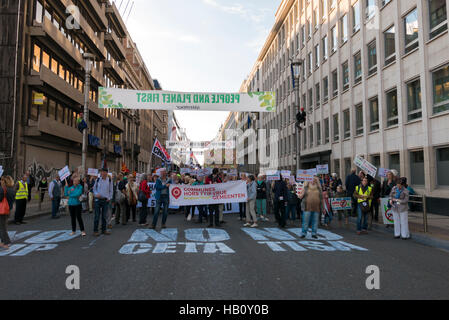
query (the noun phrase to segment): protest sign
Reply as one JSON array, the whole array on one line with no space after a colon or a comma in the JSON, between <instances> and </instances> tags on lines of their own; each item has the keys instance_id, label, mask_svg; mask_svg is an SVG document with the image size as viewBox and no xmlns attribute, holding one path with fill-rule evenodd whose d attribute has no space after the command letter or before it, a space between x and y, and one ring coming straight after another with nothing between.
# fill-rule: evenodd
<instances>
[{"instance_id":1,"label":"protest sign","mask_svg":"<svg viewBox=\"0 0 449 320\"><path fill-rule=\"evenodd\" d=\"M98 169L89 168L88 171L88 175L91 176L98 176L99 172Z\"/></svg>"},{"instance_id":2,"label":"protest sign","mask_svg":"<svg viewBox=\"0 0 449 320\"><path fill-rule=\"evenodd\" d=\"M324 164L326 165L317 165L316 170L317 170L317 174L320 175L325 174L329 174L329 168L328 164Z\"/></svg>"},{"instance_id":3,"label":"protest sign","mask_svg":"<svg viewBox=\"0 0 449 320\"><path fill-rule=\"evenodd\" d=\"M313 169L303 170L299 170L297 171L297 175L307 175L316 176L317 174L317 169L315 168Z\"/></svg>"},{"instance_id":4,"label":"protest sign","mask_svg":"<svg viewBox=\"0 0 449 320\"><path fill-rule=\"evenodd\" d=\"M383 168L379 168L378 173L379 177L381 177L386 178L389 171L390 173L390 170L388 169Z\"/></svg>"},{"instance_id":5,"label":"protest sign","mask_svg":"<svg viewBox=\"0 0 449 320\"><path fill-rule=\"evenodd\" d=\"M389 198L381 198L380 211L382 215L384 224L387 225L393 225L394 223L393 215L392 210L391 208L388 208Z\"/></svg>"},{"instance_id":6,"label":"protest sign","mask_svg":"<svg viewBox=\"0 0 449 320\"><path fill-rule=\"evenodd\" d=\"M64 168L59 171L58 170L58 174L60 178L60 180L64 180L70 176L71 174L71 173L68 166L65 166Z\"/></svg>"},{"instance_id":7,"label":"protest sign","mask_svg":"<svg viewBox=\"0 0 449 320\"><path fill-rule=\"evenodd\" d=\"M237 169L230 169L228 173L228 175L232 177L236 177L238 176L237 171Z\"/></svg>"},{"instance_id":8,"label":"protest sign","mask_svg":"<svg viewBox=\"0 0 449 320\"><path fill-rule=\"evenodd\" d=\"M3 168L4 167L0 166L0 178L2 176L4 171L3 172Z\"/></svg>"},{"instance_id":9,"label":"protest sign","mask_svg":"<svg viewBox=\"0 0 449 320\"><path fill-rule=\"evenodd\" d=\"M284 179L285 179L291 176L291 171L287 170L283 170L282 169L281 174L283 178Z\"/></svg>"},{"instance_id":10,"label":"protest sign","mask_svg":"<svg viewBox=\"0 0 449 320\"><path fill-rule=\"evenodd\" d=\"M299 198L300 194L304 188L304 184L302 183L296 183L296 193Z\"/></svg>"},{"instance_id":11,"label":"protest sign","mask_svg":"<svg viewBox=\"0 0 449 320\"><path fill-rule=\"evenodd\" d=\"M279 181L281 179L280 176L280 171L274 170L267 170L266 173L266 180L269 181Z\"/></svg>"},{"instance_id":12,"label":"protest sign","mask_svg":"<svg viewBox=\"0 0 449 320\"><path fill-rule=\"evenodd\" d=\"M314 180L314 176L312 175L303 174L299 174L297 177L297 181L300 182L312 182Z\"/></svg>"},{"instance_id":13,"label":"protest sign","mask_svg":"<svg viewBox=\"0 0 449 320\"><path fill-rule=\"evenodd\" d=\"M207 185L199 185L195 186L189 185L170 185L169 195L170 193L170 203L177 206L204 205L215 204L247 202L247 194L246 183L243 181L233 181L231 182Z\"/></svg>"},{"instance_id":14,"label":"protest sign","mask_svg":"<svg viewBox=\"0 0 449 320\"><path fill-rule=\"evenodd\" d=\"M332 210L337 211L348 210L352 209L352 200L349 196L349 198L332 198L331 201Z\"/></svg>"},{"instance_id":15,"label":"protest sign","mask_svg":"<svg viewBox=\"0 0 449 320\"><path fill-rule=\"evenodd\" d=\"M356 156L354 160L354 164L361 169L371 176L374 177L376 177L377 172L377 168L369 162L366 160L358 156Z\"/></svg>"}]
</instances>

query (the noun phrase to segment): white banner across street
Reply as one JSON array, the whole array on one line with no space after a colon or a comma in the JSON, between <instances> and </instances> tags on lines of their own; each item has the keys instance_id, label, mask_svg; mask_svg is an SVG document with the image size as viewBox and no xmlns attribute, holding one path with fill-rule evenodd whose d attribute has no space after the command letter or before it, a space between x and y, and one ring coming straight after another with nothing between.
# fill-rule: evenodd
<instances>
[{"instance_id":1,"label":"white banner across street","mask_svg":"<svg viewBox=\"0 0 449 320\"><path fill-rule=\"evenodd\" d=\"M162 91L149 91L131 90L116 88L109 88L99 87L99 108L132 109L140 109L184 111L225 111L248 112L276 112L276 96L274 92L227 93L193 93Z\"/></svg>"},{"instance_id":2,"label":"white banner across street","mask_svg":"<svg viewBox=\"0 0 449 320\"><path fill-rule=\"evenodd\" d=\"M170 204L176 206L203 205L229 203L247 202L247 195L246 182L242 181L233 181L233 182L205 185L199 185L195 186L189 185L170 185Z\"/></svg>"}]
</instances>

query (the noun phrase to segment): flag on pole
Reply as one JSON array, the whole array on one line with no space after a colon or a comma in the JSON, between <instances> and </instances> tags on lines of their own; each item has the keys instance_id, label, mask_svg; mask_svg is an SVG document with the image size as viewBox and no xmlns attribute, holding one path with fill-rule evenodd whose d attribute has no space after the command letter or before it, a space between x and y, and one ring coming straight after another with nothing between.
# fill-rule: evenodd
<instances>
[{"instance_id":1,"label":"flag on pole","mask_svg":"<svg viewBox=\"0 0 449 320\"><path fill-rule=\"evenodd\" d=\"M156 137L155 142L152 150L152 154L153 154L159 158L164 162L167 163L171 163L171 158L169 154L165 149L160 143L158 139Z\"/></svg>"}]
</instances>

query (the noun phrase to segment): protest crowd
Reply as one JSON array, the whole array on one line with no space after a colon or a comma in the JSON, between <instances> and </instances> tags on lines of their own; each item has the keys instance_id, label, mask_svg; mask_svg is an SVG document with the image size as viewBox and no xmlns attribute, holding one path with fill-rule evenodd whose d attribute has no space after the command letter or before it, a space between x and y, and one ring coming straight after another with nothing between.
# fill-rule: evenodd
<instances>
[{"instance_id":1,"label":"protest crowd","mask_svg":"<svg viewBox=\"0 0 449 320\"><path fill-rule=\"evenodd\" d=\"M183 214L187 223L208 223L208 227L222 227L226 222L223 216L227 206L225 201L206 204L194 204L186 206L171 206L170 185L195 187L195 190L210 185L223 185L227 183L240 181L246 188L246 201L239 201L232 206L243 226L254 228L261 226L269 226L267 222L276 221L280 228L291 226L302 227L302 239L311 229L311 236L316 240L318 227L331 228L337 219L339 227L349 227L349 216L357 217L356 229L357 235L366 234L373 221L379 222L381 215L381 199L386 198L386 204L394 219L394 238L410 239L408 226L409 196L415 192L407 184L407 179L399 176L395 170L388 171L382 181L354 168L344 182L335 174L318 174L315 170L300 171L296 177L282 171L253 175L230 170L208 169L197 170L184 169L180 172L168 171L164 168L154 170L149 174L139 174L125 171L118 174L109 172L106 167L91 173L90 169L84 176L75 171L63 179L58 175L48 180L44 179L38 183L38 191L42 199L47 193L52 203L51 219L56 219L60 217L61 206L70 212L72 232L76 234L77 224L82 236L86 236L86 230L82 216L94 214L93 236L110 235L113 225L135 223L137 227L156 229L161 215L161 229L166 228L169 214ZM8 217L14 210L14 223L18 225L25 224L24 218L32 189L37 183L28 170L17 182L9 176L1 176L0 199L0 229L1 247L7 249L11 242L7 234ZM301 179L303 173L307 179Z\"/></svg>"}]
</instances>

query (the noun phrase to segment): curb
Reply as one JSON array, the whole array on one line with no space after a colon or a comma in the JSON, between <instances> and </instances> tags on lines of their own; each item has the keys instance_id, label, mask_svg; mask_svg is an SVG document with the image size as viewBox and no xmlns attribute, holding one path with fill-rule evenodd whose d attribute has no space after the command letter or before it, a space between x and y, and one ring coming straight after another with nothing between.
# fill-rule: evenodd
<instances>
[{"instance_id":1,"label":"curb","mask_svg":"<svg viewBox=\"0 0 449 320\"><path fill-rule=\"evenodd\" d=\"M414 234L410 233L411 236L410 240L415 242L421 244L432 247L449 251L449 241L438 239L430 236L413 233ZM393 235L395 231L385 228L386 227L383 228L379 225L373 224L372 227L372 231L376 231L381 233ZM349 221L354 224L356 224L357 219L354 217L349 217Z\"/></svg>"}]
</instances>

